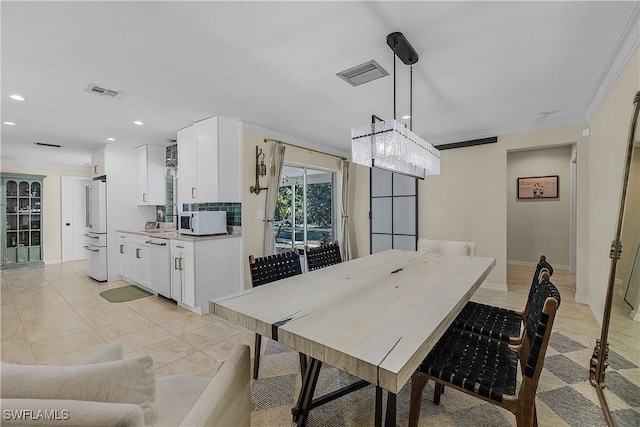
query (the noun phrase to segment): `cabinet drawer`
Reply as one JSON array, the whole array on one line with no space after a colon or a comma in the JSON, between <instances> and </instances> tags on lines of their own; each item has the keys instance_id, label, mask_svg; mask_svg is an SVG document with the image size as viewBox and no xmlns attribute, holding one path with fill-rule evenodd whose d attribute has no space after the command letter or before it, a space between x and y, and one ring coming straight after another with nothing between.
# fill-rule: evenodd
<instances>
[{"instance_id":1,"label":"cabinet drawer","mask_svg":"<svg viewBox=\"0 0 640 427\"><path fill-rule=\"evenodd\" d=\"M194 243L192 242L177 240L171 240L171 252L176 251L184 253L188 253L193 254L194 252Z\"/></svg>"}]
</instances>

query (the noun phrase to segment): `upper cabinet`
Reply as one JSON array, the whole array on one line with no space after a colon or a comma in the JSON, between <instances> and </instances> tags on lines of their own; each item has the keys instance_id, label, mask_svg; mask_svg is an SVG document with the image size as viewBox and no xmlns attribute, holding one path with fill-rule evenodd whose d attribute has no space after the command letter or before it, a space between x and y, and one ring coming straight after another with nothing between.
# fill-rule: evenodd
<instances>
[{"instance_id":1,"label":"upper cabinet","mask_svg":"<svg viewBox=\"0 0 640 427\"><path fill-rule=\"evenodd\" d=\"M178 131L178 160L179 164L178 193L178 203L233 202L241 202L241 195L240 130L237 122L233 120L216 116L195 123L191 126Z\"/></svg>"},{"instance_id":2,"label":"upper cabinet","mask_svg":"<svg viewBox=\"0 0 640 427\"><path fill-rule=\"evenodd\" d=\"M91 178L101 177L106 175L105 155L104 151L92 155Z\"/></svg>"},{"instance_id":3,"label":"upper cabinet","mask_svg":"<svg viewBox=\"0 0 640 427\"><path fill-rule=\"evenodd\" d=\"M164 172L166 152L165 147L159 146L142 145L137 148L137 205L166 205L166 182Z\"/></svg>"}]
</instances>

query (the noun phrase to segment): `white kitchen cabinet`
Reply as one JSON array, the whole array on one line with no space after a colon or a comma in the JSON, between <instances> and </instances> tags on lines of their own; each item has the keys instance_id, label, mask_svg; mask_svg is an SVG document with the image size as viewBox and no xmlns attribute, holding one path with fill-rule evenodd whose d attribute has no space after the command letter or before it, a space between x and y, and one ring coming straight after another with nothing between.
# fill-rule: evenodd
<instances>
[{"instance_id":1,"label":"white kitchen cabinet","mask_svg":"<svg viewBox=\"0 0 640 427\"><path fill-rule=\"evenodd\" d=\"M92 156L91 177L92 178L100 177L106 175L105 155L104 151L97 153Z\"/></svg>"},{"instance_id":2,"label":"white kitchen cabinet","mask_svg":"<svg viewBox=\"0 0 640 427\"><path fill-rule=\"evenodd\" d=\"M201 315L209 312L209 300L231 294L242 290L242 260L240 249L241 237L199 240L193 242L180 240L171 240L172 279L171 288L171 296L181 306Z\"/></svg>"},{"instance_id":3,"label":"white kitchen cabinet","mask_svg":"<svg viewBox=\"0 0 640 427\"><path fill-rule=\"evenodd\" d=\"M146 236L127 233L118 233L120 274L123 279L131 283L145 287L153 291L153 286L151 279L150 251Z\"/></svg>"},{"instance_id":4,"label":"white kitchen cabinet","mask_svg":"<svg viewBox=\"0 0 640 427\"><path fill-rule=\"evenodd\" d=\"M241 180L240 145L239 128L237 122L233 120L216 116L195 123L191 126L178 131L178 158L180 174L178 180L178 203L231 202L241 202L240 184Z\"/></svg>"},{"instance_id":5,"label":"white kitchen cabinet","mask_svg":"<svg viewBox=\"0 0 640 427\"><path fill-rule=\"evenodd\" d=\"M171 297L178 302L185 304L192 308L195 308L195 274L194 251L194 243L180 240L171 240L171 257L173 264L171 290Z\"/></svg>"},{"instance_id":6,"label":"white kitchen cabinet","mask_svg":"<svg viewBox=\"0 0 640 427\"><path fill-rule=\"evenodd\" d=\"M165 147L148 145L137 146L137 205L166 205L166 183L164 171L166 152Z\"/></svg>"}]
</instances>

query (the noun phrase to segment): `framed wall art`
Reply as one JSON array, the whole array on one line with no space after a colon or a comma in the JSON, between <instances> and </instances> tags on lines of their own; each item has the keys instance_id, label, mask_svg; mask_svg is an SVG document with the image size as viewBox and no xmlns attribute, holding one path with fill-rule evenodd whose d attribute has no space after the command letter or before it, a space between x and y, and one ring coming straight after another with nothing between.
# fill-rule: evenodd
<instances>
[{"instance_id":1,"label":"framed wall art","mask_svg":"<svg viewBox=\"0 0 640 427\"><path fill-rule=\"evenodd\" d=\"M559 198L559 175L549 175L547 176L525 177L517 178L517 199L540 199Z\"/></svg>"}]
</instances>

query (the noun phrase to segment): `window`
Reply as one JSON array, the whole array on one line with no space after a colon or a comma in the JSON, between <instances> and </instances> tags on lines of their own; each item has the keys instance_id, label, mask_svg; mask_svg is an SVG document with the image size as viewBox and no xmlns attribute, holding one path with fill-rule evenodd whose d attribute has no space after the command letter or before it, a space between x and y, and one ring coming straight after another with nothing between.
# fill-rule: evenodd
<instances>
[{"instance_id":1,"label":"window","mask_svg":"<svg viewBox=\"0 0 640 427\"><path fill-rule=\"evenodd\" d=\"M306 245L312 247L331 242L335 240L334 219L334 172L285 164L279 188L274 224L274 231L277 251L288 250L303 250Z\"/></svg>"}]
</instances>

